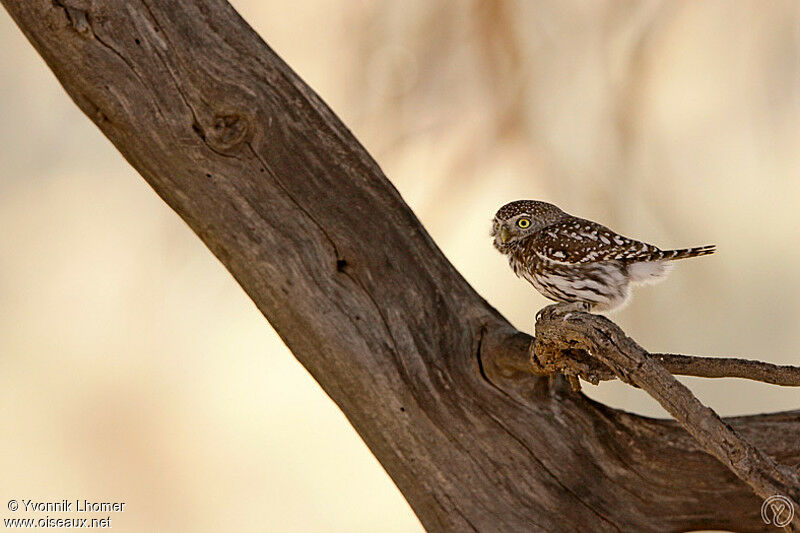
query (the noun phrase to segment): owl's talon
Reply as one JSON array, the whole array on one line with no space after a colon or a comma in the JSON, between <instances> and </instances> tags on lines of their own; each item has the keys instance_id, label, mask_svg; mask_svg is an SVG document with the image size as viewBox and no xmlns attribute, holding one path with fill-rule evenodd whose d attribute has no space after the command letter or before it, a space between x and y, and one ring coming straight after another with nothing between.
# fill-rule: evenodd
<instances>
[{"instance_id":1,"label":"owl's talon","mask_svg":"<svg viewBox=\"0 0 800 533\"><path fill-rule=\"evenodd\" d=\"M569 303L562 303L555 305L558 312L564 314L563 319L566 320L573 314L583 312L590 312L590 305L585 302L571 302Z\"/></svg>"}]
</instances>

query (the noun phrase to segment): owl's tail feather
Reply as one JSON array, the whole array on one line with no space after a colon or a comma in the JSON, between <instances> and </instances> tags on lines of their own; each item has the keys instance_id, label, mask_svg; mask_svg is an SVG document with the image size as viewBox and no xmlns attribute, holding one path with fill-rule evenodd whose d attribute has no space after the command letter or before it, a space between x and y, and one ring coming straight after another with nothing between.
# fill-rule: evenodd
<instances>
[{"instance_id":1,"label":"owl's tail feather","mask_svg":"<svg viewBox=\"0 0 800 533\"><path fill-rule=\"evenodd\" d=\"M707 245L705 246L691 248L662 251L654 255L657 255L651 260L658 260L669 261L695 257L713 254L716 250L716 245Z\"/></svg>"}]
</instances>

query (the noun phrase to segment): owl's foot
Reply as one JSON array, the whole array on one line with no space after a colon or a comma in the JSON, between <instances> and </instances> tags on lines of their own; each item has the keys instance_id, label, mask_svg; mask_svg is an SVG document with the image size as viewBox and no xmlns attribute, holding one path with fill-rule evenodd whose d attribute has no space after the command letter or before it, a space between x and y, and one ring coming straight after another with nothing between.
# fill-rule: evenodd
<instances>
[{"instance_id":1,"label":"owl's foot","mask_svg":"<svg viewBox=\"0 0 800 533\"><path fill-rule=\"evenodd\" d=\"M584 312L591 312L592 305L586 302L570 302L568 303L558 303L549 305L539 310L536 315L536 321L538 322L545 313L551 314L563 315L564 320L568 319L573 313Z\"/></svg>"},{"instance_id":2,"label":"owl's foot","mask_svg":"<svg viewBox=\"0 0 800 533\"><path fill-rule=\"evenodd\" d=\"M557 304L556 307L559 313L564 313L564 320L567 320L573 313L584 312L590 312L592 305L586 302L571 302L569 303L565 303Z\"/></svg>"},{"instance_id":3,"label":"owl's foot","mask_svg":"<svg viewBox=\"0 0 800 533\"><path fill-rule=\"evenodd\" d=\"M578 301L579 302L574 302L557 304L558 309L562 311L571 312L588 312L591 310L591 306L588 302Z\"/></svg>"}]
</instances>

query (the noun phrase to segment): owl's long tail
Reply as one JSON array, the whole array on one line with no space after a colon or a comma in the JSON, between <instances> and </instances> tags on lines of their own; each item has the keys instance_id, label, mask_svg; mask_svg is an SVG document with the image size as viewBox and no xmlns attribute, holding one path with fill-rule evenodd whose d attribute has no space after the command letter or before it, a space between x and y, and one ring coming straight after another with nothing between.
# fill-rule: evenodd
<instances>
[{"instance_id":1,"label":"owl's long tail","mask_svg":"<svg viewBox=\"0 0 800 533\"><path fill-rule=\"evenodd\" d=\"M716 245L707 245L705 246L683 249L668 250L652 253L648 260L651 261L669 261L696 257L713 254L716 250Z\"/></svg>"}]
</instances>

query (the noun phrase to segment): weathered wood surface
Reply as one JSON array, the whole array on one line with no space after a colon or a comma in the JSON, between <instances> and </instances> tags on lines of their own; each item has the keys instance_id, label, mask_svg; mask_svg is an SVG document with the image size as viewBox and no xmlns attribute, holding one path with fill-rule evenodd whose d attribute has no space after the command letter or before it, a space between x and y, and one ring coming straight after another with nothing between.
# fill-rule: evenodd
<instances>
[{"instance_id":1,"label":"weathered wood surface","mask_svg":"<svg viewBox=\"0 0 800 533\"><path fill-rule=\"evenodd\" d=\"M571 393L523 371L530 338L517 332L469 286L445 258L371 158L337 118L224 0L1 0L5 7L45 60L71 97L158 193L180 215L230 271L301 362L340 407L400 489L429 531L659 531L724 528L745 531L769 530L760 520L761 499L675 423L632 416ZM727 419L742 436L783 464L800 463L800 412Z\"/></svg>"},{"instance_id":2,"label":"weathered wood surface","mask_svg":"<svg viewBox=\"0 0 800 533\"><path fill-rule=\"evenodd\" d=\"M686 386L679 382L663 365L664 356L653 356L624 334L618 326L606 318L586 313L566 313L554 304L539 312L536 325L536 340L531 346L532 363L561 358L568 352L571 358L590 358L605 365L622 381L642 388L662 405L700 445L751 487L755 493L766 499L776 494L785 497L792 508L800 510L800 484L796 467L780 465L727 424L711 409L703 405ZM799 531L796 523L790 526L792 531ZM567 368L567 375L572 378L573 374Z\"/></svg>"}]
</instances>

